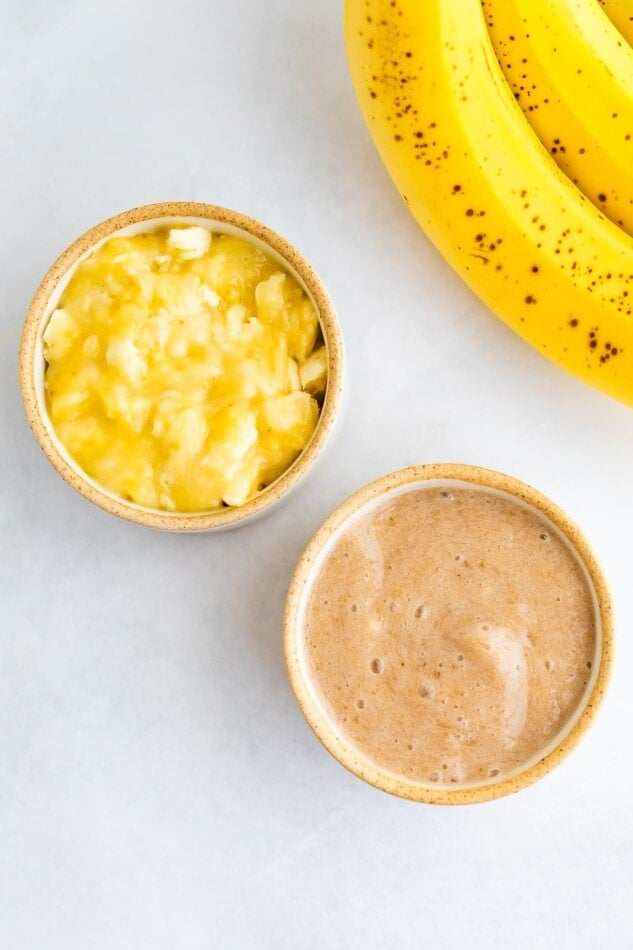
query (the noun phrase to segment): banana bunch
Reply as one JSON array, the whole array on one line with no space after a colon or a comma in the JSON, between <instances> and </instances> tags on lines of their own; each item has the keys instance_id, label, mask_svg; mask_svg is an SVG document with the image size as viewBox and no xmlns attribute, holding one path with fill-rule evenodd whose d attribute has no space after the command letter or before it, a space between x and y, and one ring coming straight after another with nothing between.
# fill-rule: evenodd
<instances>
[{"instance_id":1,"label":"banana bunch","mask_svg":"<svg viewBox=\"0 0 633 950\"><path fill-rule=\"evenodd\" d=\"M482 0L488 27L497 57L516 99L530 124L559 166L591 201L629 234L633 234L633 50L594 0Z\"/></svg>"},{"instance_id":2,"label":"banana bunch","mask_svg":"<svg viewBox=\"0 0 633 950\"><path fill-rule=\"evenodd\" d=\"M626 163L629 142L615 118L609 135L604 122L598 125L598 138L590 126L618 85L618 109L624 109L631 77L603 69L603 49L621 48L623 63L629 62L630 53L593 0L484 0L456 0L346 0L345 25L347 53L355 89L374 141L402 197L435 245L480 298L513 329L555 363L621 401L633 406L633 240L624 228L633 221ZM566 55L579 73L574 90L599 86L586 119L577 115L585 106L570 99L564 88L570 74L569 64L560 65ZM548 28L574 44L570 52L547 40ZM532 45L532 31L518 21L532 13L539 43L538 53ZM527 91L543 106L543 124L537 125ZM589 35L593 5L601 18L602 33ZM622 228L604 213L617 205L612 217L623 222ZM557 138L565 151L552 153ZM507 25L516 14L517 31ZM608 155L608 175L602 177ZM553 132L560 119L560 135Z\"/></svg>"}]
</instances>

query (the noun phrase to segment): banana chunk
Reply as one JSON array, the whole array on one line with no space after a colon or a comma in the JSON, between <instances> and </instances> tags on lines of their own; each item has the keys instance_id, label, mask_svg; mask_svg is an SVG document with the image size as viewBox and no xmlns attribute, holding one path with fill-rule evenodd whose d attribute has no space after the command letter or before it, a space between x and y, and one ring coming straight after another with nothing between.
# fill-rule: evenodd
<instances>
[{"instance_id":1,"label":"banana chunk","mask_svg":"<svg viewBox=\"0 0 633 950\"><path fill-rule=\"evenodd\" d=\"M211 233L208 229L201 226L191 226L187 227L172 228L168 233L167 246L170 251L178 253L182 258L190 260L201 257L207 252L211 241Z\"/></svg>"},{"instance_id":2,"label":"banana chunk","mask_svg":"<svg viewBox=\"0 0 633 950\"><path fill-rule=\"evenodd\" d=\"M301 388L314 396L323 395L326 385L328 365L326 348L323 346L313 352L303 363L300 368L299 372Z\"/></svg>"}]
</instances>

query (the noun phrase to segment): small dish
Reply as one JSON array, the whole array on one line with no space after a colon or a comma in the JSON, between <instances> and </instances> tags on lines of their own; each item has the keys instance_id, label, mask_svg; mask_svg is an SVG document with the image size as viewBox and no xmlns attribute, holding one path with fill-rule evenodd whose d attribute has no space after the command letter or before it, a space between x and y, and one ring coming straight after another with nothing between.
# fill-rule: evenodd
<instances>
[{"instance_id":1,"label":"small dish","mask_svg":"<svg viewBox=\"0 0 633 950\"><path fill-rule=\"evenodd\" d=\"M434 804L471 804L499 798L516 792L538 780L560 763L580 740L593 720L605 692L611 668L613 644L613 625L610 595L601 570L584 536L564 512L534 488L510 476L474 466L455 464L428 464L396 471L363 487L341 504L327 519L311 540L299 561L288 592L284 620L285 657L289 679L299 707L314 733L327 750L354 775L379 789L409 800ZM306 648L303 635L307 602L313 586L328 553L353 521L387 499L411 490L428 487L445 489L482 488L518 501L557 531L573 552L587 583L593 605L596 639L592 671L583 694L572 716L549 744L540 749L538 755L507 775L470 784L436 786L400 776L382 768L359 747L348 741L330 717L307 670Z\"/></svg>"},{"instance_id":2,"label":"small dish","mask_svg":"<svg viewBox=\"0 0 633 950\"><path fill-rule=\"evenodd\" d=\"M306 474L321 453L331 433L340 403L343 383L343 347L340 329L334 306L321 280L300 252L282 237L252 218L221 207L192 202L170 202L144 206L124 212L99 224L74 241L53 264L38 287L25 319L19 355L19 376L22 396L29 424L48 459L61 476L82 495L109 513L141 525L163 530L183 532L227 529L248 521L266 512L288 494ZM311 440L291 466L273 482L242 506L221 508L204 512L172 512L144 507L116 496L88 476L72 458L57 437L47 410L44 389L45 364L42 338L49 319L78 263L112 236L135 234L171 224L202 224L216 233L238 236L259 246L295 278L316 308L328 356L328 382L319 420Z\"/></svg>"}]
</instances>

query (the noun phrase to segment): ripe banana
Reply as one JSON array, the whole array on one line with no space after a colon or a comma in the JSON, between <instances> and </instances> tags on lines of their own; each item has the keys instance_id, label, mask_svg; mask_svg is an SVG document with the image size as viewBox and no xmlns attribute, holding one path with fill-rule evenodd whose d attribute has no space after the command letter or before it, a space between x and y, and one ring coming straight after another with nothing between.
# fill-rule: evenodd
<instances>
[{"instance_id":1,"label":"ripe banana","mask_svg":"<svg viewBox=\"0 0 633 950\"><path fill-rule=\"evenodd\" d=\"M483 0L487 24L496 53L510 87L529 122L558 165L600 210L629 234L633 234L633 51L595 0Z\"/></svg>"},{"instance_id":2,"label":"ripe banana","mask_svg":"<svg viewBox=\"0 0 633 950\"><path fill-rule=\"evenodd\" d=\"M432 241L473 290L513 329L557 364L620 400L633 405L633 240L601 214L558 168L525 119L500 69L478 0L347 0L345 18L347 54L358 99L380 154L402 196Z\"/></svg>"},{"instance_id":3,"label":"ripe banana","mask_svg":"<svg viewBox=\"0 0 633 950\"><path fill-rule=\"evenodd\" d=\"M633 7L630 0L599 0L609 18L629 44L633 45Z\"/></svg>"}]
</instances>

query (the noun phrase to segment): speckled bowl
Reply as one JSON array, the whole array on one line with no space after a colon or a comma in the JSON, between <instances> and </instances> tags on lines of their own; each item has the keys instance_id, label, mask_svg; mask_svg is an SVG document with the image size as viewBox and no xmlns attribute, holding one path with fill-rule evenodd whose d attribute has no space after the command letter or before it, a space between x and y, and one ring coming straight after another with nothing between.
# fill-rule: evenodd
<instances>
[{"instance_id":1,"label":"speckled bowl","mask_svg":"<svg viewBox=\"0 0 633 950\"><path fill-rule=\"evenodd\" d=\"M309 543L298 564L288 592L284 621L285 652L288 675L299 706L313 731L328 751L343 765L358 777L380 789L406 799L433 804L471 804L495 799L519 791L542 777L560 763L578 742L593 720L607 686L612 661L613 629L611 600L603 574L584 536L567 515L538 491L512 477L477 467L455 464L430 464L404 469L390 474L362 488L340 505L328 518ZM325 554L354 516L391 494L430 485L440 487L479 486L512 496L533 509L565 537L577 555L593 593L597 626L596 654L586 692L575 714L551 744L542 751L538 758L500 780L461 786L426 784L405 780L381 769L341 737L323 709L306 673L302 653L302 619L306 601Z\"/></svg>"},{"instance_id":2,"label":"speckled bowl","mask_svg":"<svg viewBox=\"0 0 633 950\"><path fill-rule=\"evenodd\" d=\"M332 430L340 403L343 383L343 349L341 333L335 309L322 282L305 258L286 240L254 219L221 207L191 202L170 202L135 208L108 219L85 233L64 251L47 272L35 294L25 320L19 356L19 376L22 395L29 423L44 452L54 467L69 484L88 499L108 512L135 523L158 529L183 532L227 529L262 515L288 494L306 474L322 451ZM316 307L328 353L329 371L326 393L318 424L311 441L294 463L275 481L245 505L197 513L170 512L148 508L126 501L96 483L76 464L57 437L47 411L44 389L45 362L43 357L42 338L48 321L77 264L113 234L134 234L168 224L186 224L208 225L216 232L240 236L260 246L296 278Z\"/></svg>"}]
</instances>

